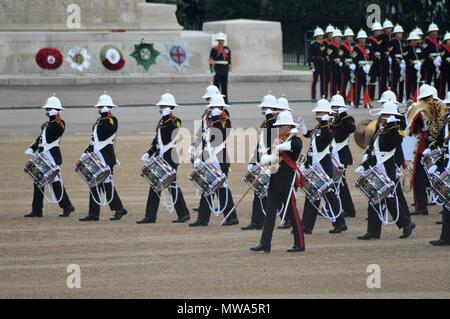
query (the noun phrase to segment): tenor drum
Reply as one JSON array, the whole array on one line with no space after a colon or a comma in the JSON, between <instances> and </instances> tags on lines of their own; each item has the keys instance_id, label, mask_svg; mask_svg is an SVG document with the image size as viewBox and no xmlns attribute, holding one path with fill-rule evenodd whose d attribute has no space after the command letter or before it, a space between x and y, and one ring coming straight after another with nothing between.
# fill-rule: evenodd
<instances>
[{"instance_id":1,"label":"tenor drum","mask_svg":"<svg viewBox=\"0 0 450 319\"><path fill-rule=\"evenodd\" d=\"M252 169L251 172L247 172L243 179L244 182L249 186L251 186L254 192L258 197L263 198L267 197L270 180L270 170L266 170L262 168L259 164L255 164Z\"/></svg>"},{"instance_id":2,"label":"tenor drum","mask_svg":"<svg viewBox=\"0 0 450 319\"><path fill-rule=\"evenodd\" d=\"M333 180L324 172L320 165L314 165L303 172L304 178L304 185L302 189L305 194L310 201L315 202L318 200L320 200L323 195L329 192L331 188L334 184Z\"/></svg>"},{"instance_id":3,"label":"tenor drum","mask_svg":"<svg viewBox=\"0 0 450 319\"><path fill-rule=\"evenodd\" d=\"M331 156L333 167L333 174L332 178L335 183L340 181L343 176L345 172L345 166L342 164L340 162L334 155Z\"/></svg>"},{"instance_id":4,"label":"tenor drum","mask_svg":"<svg viewBox=\"0 0 450 319\"><path fill-rule=\"evenodd\" d=\"M84 153L81 158L75 165L75 172L77 172L90 188L92 188L102 184L111 174L111 169L94 153Z\"/></svg>"},{"instance_id":5,"label":"tenor drum","mask_svg":"<svg viewBox=\"0 0 450 319\"><path fill-rule=\"evenodd\" d=\"M38 154L28 161L23 170L34 180L34 182L37 186L41 188L53 182L58 175L60 171L59 167L54 164L49 158L42 153Z\"/></svg>"},{"instance_id":6,"label":"tenor drum","mask_svg":"<svg viewBox=\"0 0 450 319\"><path fill-rule=\"evenodd\" d=\"M446 203L444 204L448 204L450 201L450 170L447 169L446 171L439 175L437 175L433 182L431 184L432 189L434 193L438 196L440 201Z\"/></svg>"},{"instance_id":7,"label":"tenor drum","mask_svg":"<svg viewBox=\"0 0 450 319\"><path fill-rule=\"evenodd\" d=\"M370 203L373 205L379 203L392 193L395 189L395 185L393 181L388 178L380 168L375 167L363 173L358 179L356 183L356 187L360 189L364 195L368 198Z\"/></svg>"},{"instance_id":8,"label":"tenor drum","mask_svg":"<svg viewBox=\"0 0 450 319\"><path fill-rule=\"evenodd\" d=\"M175 181L176 177L176 171L161 157L158 156L146 162L140 173L141 176L145 178L145 179L156 192L160 192L167 188Z\"/></svg>"},{"instance_id":9,"label":"tenor drum","mask_svg":"<svg viewBox=\"0 0 450 319\"><path fill-rule=\"evenodd\" d=\"M211 163L203 163L202 163L194 167L194 171L189 178L200 191L207 196L214 194L226 181L226 175L221 172L220 168Z\"/></svg>"}]
</instances>

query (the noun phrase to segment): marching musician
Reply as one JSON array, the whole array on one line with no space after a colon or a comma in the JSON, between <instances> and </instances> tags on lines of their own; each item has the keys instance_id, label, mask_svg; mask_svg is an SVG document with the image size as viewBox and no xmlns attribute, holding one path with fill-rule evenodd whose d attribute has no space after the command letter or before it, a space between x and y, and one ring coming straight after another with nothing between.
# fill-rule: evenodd
<instances>
[{"instance_id":1,"label":"marching musician","mask_svg":"<svg viewBox=\"0 0 450 319\"><path fill-rule=\"evenodd\" d=\"M229 104L228 87L228 83L229 73L231 72L232 68L231 51L229 47L225 46L226 36L224 33L219 33L215 38L218 43L215 47L211 49L210 56L210 68L212 73L214 73L214 85L219 88L222 94L224 95L225 103Z\"/></svg>"},{"instance_id":2,"label":"marching musician","mask_svg":"<svg viewBox=\"0 0 450 319\"><path fill-rule=\"evenodd\" d=\"M174 108L180 106L176 104L175 98L171 93L167 93L161 96L160 100L157 104L160 110L162 117L158 124L155 137L149 150L142 156L141 160L145 162L149 160L152 156L159 156L176 171L179 165L179 159L177 155L175 142L176 136L174 136L182 123L180 119L176 117L173 113ZM190 220L190 214L185 201L182 190L175 181L170 187L172 202L178 217L173 223L184 223ZM137 224L149 224L156 223L158 207L159 207L161 192L157 193L151 186L150 188L147 203L145 216L143 220L137 222Z\"/></svg>"},{"instance_id":3,"label":"marching musician","mask_svg":"<svg viewBox=\"0 0 450 319\"><path fill-rule=\"evenodd\" d=\"M380 37L381 66L380 71L381 72L379 93L385 92L387 89L391 71L391 66L393 62L391 58L390 59L390 54L389 49L392 38L392 34L394 26L391 21L386 19L383 23L383 33Z\"/></svg>"},{"instance_id":4,"label":"marching musician","mask_svg":"<svg viewBox=\"0 0 450 319\"><path fill-rule=\"evenodd\" d=\"M418 44L421 39L419 35L412 31L407 39L408 43L409 44L405 47L404 58L406 65L406 100L416 100L418 92L420 73L422 66L422 50Z\"/></svg>"},{"instance_id":5,"label":"marching musician","mask_svg":"<svg viewBox=\"0 0 450 319\"><path fill-rule=\"evenodd\" d=\"M429 181L421 161L423 155L423 151L428 148L433 149L439 146L439 138L444 127L444 119L447 112L445 105L434 99L435 89L427 84L423 84L419 90L419 103L415 104L408 112L409 126L407 131L407 135L416 137L417 141L414 148L414 158L412 163L412 179L411 183L413 187L414 192L415 212L410 215L428 215L428 210L427 205L428 201L427 192L427 187L429 187Z\"/></svg>"},{"instance_id":6,"label":"marching musician","mask_svg":"<svg viewBox=\"0 0 450 319\"><path fill-rule=\"evenodd\" d=\"M397 105L393 102L386 102L379 113L380 117L378 119L376 131L364 155L362 164L354 171L358 174L362 174L373 167L379 167L396 186L394 193L386 199L387 209L394 219L397 219L396 223L399 229L403 229L403 233L399 238L406 239L411 235L416 226L412 223L408 213L400 203L398 199L398 195L403 192L397 173L397 168L395 158L395 153L397 149L402 143L404 135L403 131L398 123L399 121L396 116L400 116ZM368 229L365 235L358 237L361 240L380 239L381 235L382 222L373 206L369 203L368 210Z\"/></svg>"},{"instance_id":7,"label":"marching musician","mask_svg":"<svg viewBox=\"0 0 450 319\"><path fill-rule=\"evenodd\" d=\"M393 38L390 43L388 50L390 55L389 56L392 62L391 65L391 73L392 73L390 85L392 90L396 93L398 101L403 101L404 89L404 73L406 70L406 64L404 59L403 46L402 42L404 31L401 25L396 25L393 31Z\"/></svg>"},{"instance_id":8,"label":"marching musician","mask_svg":"<svg viewBox=\"0 0 450 319\"><path fill-rule=\"evenodd\" d=\"M55 95L47 99L46 103L42 108L49 120L41 126L41 134L36 140L24 153L29 156L34 156L35 153L42 153L57 166L62 166L62 156L60 148L60 142L65 130L65 123L61 117L61 111L64 110L60 101ZM58 203L63 212L59 217L69 217L75 210L71 202L64 186L59 177L52 182L50 187L53 189L53 193L56 199L61 199ZM28 218L43 217L44 188L40 188L34 183L34 190L32 206L32 211L24 217Z\"/></svg>"},{"instance_id":9,"label":"marching musician","mask_svg":"<svg viewBox=\"0 0 450 319\"><path fill-rule=\"evenodd\" d=\"M356 126L354 118L348 114L348 107L345 103L344 98L338 94L333 96L330 102L332 109L335 113L334 114L333 128L334 136L332 143L333 154L346 169L353 164L353 159L349 144L350 135L354 133L356 129ZM339 193L342 203L344 217L350 217L352 218L356 216L356 212L344 172L344 175L339 189Z\"/></svg>"},{"instance_id":10,"label":"marching musician","mask_svg":"<svg viewBox=\"0 0 450 319\"><path fill-rule=\"evenodd\" d=\"M425 84L431 85L433 81L435 88L439 84L437 80L437 72L442 62L442 57L440 56L441 46L438 41L439 31L439 27L434 23L430 23L428 30L428 35L424 40L422 45L424 62L422 68L422 77Z\"/></svg>"},{"instance_id":11,"label":"marching musician","mask_svg":"<svg viewBox=\"0 0 450 319\"><path fill-rule=\"evenodd\" d=\"M311 138L311 143L309 149L307 160L305 166L308 167L319 164L327 175L331 178L333 174L333 165L331 155L331 148L334 135L331 123L333 118L329 115L334 113L329 102L324 99L318 101L316 108L312 111L315 115L317 122L316 128L308 132L304 123L299 123L302 131L305 137ZM329 203L324 209L328 211L330 208L335 216L339 215L333 224L334 229L330 230L331 234L341 233L347 230L345 219L341 211L339 203L339 197L332 191L325 195ZM303 232L311 235L317 218L319 203L313 203L308 199L306 199L303 216Z\"/></svg>"},{"instance_id":12,"label":"marching musician","mask_svg":"<svg viewBox=\"0 0 450 319\"><path fill-rule=\"evenodd\" d=\"M275 128L274 125L281 111L290 111L289 105L287 105L287 109L283 104L279 105L276 97L269 93L263 98L262 103L258 106L262 111L265 118L260 128L260 138L258 142L257 147L253 155L247 168L250 173L256 164L260 163L262 156L272 154L272 146L276 137L274 133ZM241 228L243 230L247 230L262 229L265 217L264 213L267 206L267 197L260 199L255 193L252 206L252 214L250 224ZM290 223L287 222L290 229Z\"/></svg>"},{"instance_id":13,"label":"marching musician","mask_svg":"<svg viewBox=\"0 0 450 319\"><path fill-rule=\"evenodd\" d=\"M215 95L210 98L208 108L210 109L208 116L205 120L205 124L202 136L202 160L205 161L207 159L219 165L221 172L228 177L230 170L230 165L226 147L226 141L230 132L231 127L231 122L229 117L229 113L225 108L230 106L226 104L222 95ZM225 226L239 225L238 215L234 209L234 201L231 191L227 182L220 188L217 193L220 203L220 208L223 212L224 216L230 215L222 225ZM208 226L211 214L211 208L208 203L208 200L203 193L200 202L198 220L188 226L193 227ZM189 151L191 155L195 154L196 145L194 141L194 144ZM200 158L193 164L196 165Z\"/></svg>"},{"instance_id":14,"label":"marching musician","mask_svg":"<svg viewBox=\"0 0 450 319\"><path fill-rule=\"evenodd\" d=\"M347 94L347 88L350 84L350 92L353 84L352 82L352 72L356 70L356 66L353 62L353 55L354 51L353 49L354 33L352 29L348 27L344 32L345 40L342 45L344 65L343 72L343 78L342 89L340 92L346 96Z\"/></svg>"},{"instance_id":15,"label":"marching musician","mask_svg":"<svg viewBox=\"0 0 450 319\"><path fill-rule=\"evenodd\" d=\"M266 166L274 165L276 166L271 176L268 192L267 205L267 213L260 242L257 246L251 248L250 251L270 253L272 238L277 212L286 207L287 218L292 221L293 227L294 246L286 251L292 253L303 252L305 249L305 245L300 218L297 210L294 189L300 186L301 181L299 168L297 166L297 161L300 156L302 148L302 141L297 135L297 123L294 122L292 115L289 111L283 111L279 116L274 126L278 128L279 132L279 136L275 143L275 149L271 155L264 155L261 159L261 165Z\"/></svg>"},{"instance_id":16,"label":"marching musician","mask_svg":"<svg viewBox=\"0 0 450 319\"><path fill-rule=\"evenodd\" d=\"M330 93L333 97L338 91L343 92L344 72L344 52L342 48L342 40L343 34L339 29L335 29L332 36L333 41L328 49L328 53L330 61L331 66L330 68L331 72L330 87L331 92Z\"/></svg>"},{"instance_id":17,"label":"marching musician","mask_svg":"<svg viewBox=\"0 0 450 319\"><path fill-rule=\"evenodd\" d=\"M324 64L324 52L326 49L326 45L324 42L323 37L325 34L323 30L319 27L317 27L314 32L314 42L311 43L310 48L310 67L313 71L313 79L311 87L311 97L312 101L316 101L316 89L317 83L320 78L320 96L325 95L326 77L326 72Z\"/></svg>"},{"instance_id":18,"label":"marching musician","mask_svg":"<svg viewBox=\"0 0 450 319\"><path fill-rule=\"evenodd\" d=\"M114 216L109 220L116 221L120 220L129 213L124 207L115 186L113 186L112 179L114 166L118 163L114 148L114 143L116 138L118 127L118 120L112 113L112 107L117 107L113 102L112 98L106 93L98 98L98 103L94 106L98 108L100 116L94 124L93 129L91 144L86 148L85 153L94 153L111 169L111 175L99 187L100 191L105 193L109 203L110 209L115 212ZM87 216L79 220L83 222L99 221L100 215L100 202L99 193L95 187L90 190L89 212Z\"/></svg>"},{"instance_id":19,"label":"marching musician","mask_svg":"<svg viewBox=\"0 0 450 319\"><path fill-rule=\"evenodd\" d=\"M370 69L370 76L369 95L371 100L375 100L375 92L377 81L380 85L379 90L381 90L381 81L382 73L381 75L382 65L382 44L382 33L383 29L381 24L379 22L375 22L372 26L371 30L373 34L369 39L368 44L368 48L367 53L369 53L369 59L372 63L372 67ZM364 76L364 80L366 75L361 74L361 70L359 70L360 75ZM365 34L361 33L362 37ZM381 94L379 92L379 97ZM359 104L354 105L360 105Z\"/></svg>"},{"instance_id":20,"label":"marching musician","mask_svg":"<svg viewBox=\"0 0 450 319\"><path fill-rule=\"evenodd\" d=\"M446 93L450 88L450 32L447 32L444 37L444 38L442 46L442 61L440 69L440 98L444 98Z\"/></svg>"},{"instance_id":21,"label":"marching musician","mask_svg":"<svg viewBox=\"0 0 450 319\"><path fill-rule=\"evenodd\" d=\"M371 81L374 81L375 84L379 76L380 64L379 59L380 53L378 52L373 53L372 49L373 50L377 50L377 46L378 44L373 41L376 41L375 36L372 36L370 41L371 45L370 49L366 50L366 46L367 34L364 30L360 30L357 35L356 39L358 44L354 47L353 58L354 65L356 66L355 75L355 88L353 101L356 108L360 106L361 92L366 92L367 86L368 86L367 79L367 75L371 74ZM373 54L377 55L374 58L377 64L370 65L370 58ZM375 85L373 87L373 93L372 98L375 93ZM370 87L369 90L370 93Z\"/></svg>"}]
</instances>

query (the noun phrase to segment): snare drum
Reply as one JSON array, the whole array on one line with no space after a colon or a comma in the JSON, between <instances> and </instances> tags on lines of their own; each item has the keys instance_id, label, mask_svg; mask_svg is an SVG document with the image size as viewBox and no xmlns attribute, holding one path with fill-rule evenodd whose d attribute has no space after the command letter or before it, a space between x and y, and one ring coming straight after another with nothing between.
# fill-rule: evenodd
<instances>
[{"instance_id":1,"label":"snare drum","mask_svg":"<svg viewBox=\"0 0 450 319\"><path fill-rule=\"evenodd\" d=\"M145 179L156 192L160 192L167 188L175 181L176 177L176 172L162 157L157 156L152 159L146 162L140 173L141 176L145 178Z\"/></svg>"},{"instance_id":2,"label":"snare drum","mask_svg":"<svg viewBox=\"0 0 450 319\"><path fill-rule=\"evenodd\" d=\"M53 182L59 174L60 170L58 166L57 166L46 156L42 153L35 155L31 160L30 159L24 167L24 171L33 179L35 184L40 188L41 188Z\"/></svg>"},{"instance_id":3,"label":"snare drum","mask_svg":"<svg viewBox=\"0 0 450 319\"><path fill-rule=\"evenodd\" d=\"M443 154L443 151L440 149L436 149L427 154L428 155L423 155L421 159L421 162L424 167L425 171L428 172L428 171L432 166L436 164L438 160L440 160Z\"/></svg>"},{"instance_id":4,"label":"snare drum","mask_svg":"<svg viewBox=\"0 0 450 319\"><path fill-rule=\"evenodd\" d=\"M252 168L251 172L247 172L243 179L244 182L249 186L251 186L254 192L258 197L263 198L267 197L270 180L270 170L266 170L262 168L259 164L255 164Z\"/></svg>"},{"instance_id":5,"label":"snare drum","mask_svg":"<svg viewBox=\"0 0 450 319\"><path fill-rule=\"evenodd\" d=\"M368 170L361 175L358 179L356 183L356 187L360 189L365 196L369 199L369 202L373 205L377 204L383 200L388 196L395 190L395 186L394 182L385 175L379 167L375 167L369 170Z\"/></svg>"},{"instance_id":6,"label":"snare drum","mask_svg":"<svg viewBox=\"0 0 450 319\"><path fill-rule=\"evenodd\" d=\"M443 203L448 204L450 200L450 170L447 169L446 171L441 174L437 176L431 184L432 189L435 194L439 197L440 201L445 202Z\"/></svg>"},{"instance_id":7,"label":"snare drum","mask_svg":"<svg viewBox=\"0 0 450 319\"><path fill-rule=\"evenodd\" d=\"M333 173L332 178L335 183L339 182L343 176L345 171L345 166L342 164L340 162L334 155L331 155L331 158L333 166Z\"/></svg>"},{"instance_id":8,"label":"snare drum","mask_svg":"<svg viewBox=\"0 0 450 319\"><path fill-rule=\"evenodd\" d=\"M226 175L221 172L220 168L211 163L203 163L202 163L194 167L194 171L189 178L200 191L207 196L214 194L226 181Z\"/></svg>"},{"instance_id":9,"label":"snare drum","mask_svg":"<svg viewBox=\"0 0 450 319\"><path fill-rule=\"evenodd\" d=\"M315 202L321 199L322 196L330 191L332 186L334 185L333 179L330 178L324 171L321 166L316 164L308 169L303 173L304 177L304 185L302 189L303 191L311 202Z\"/></svg>"},{"instance_id":10,"label":"snare drum","mask_svg":"<svg viewBox=\"0 0 450 319\"><path fill-rule=\"evenodd\" d=\"M111 174L111 169L94 153L84 153L81 158L75 165L75 172L77 172L90 188L92 188L102 184Z\"/></svg>"}]
</instances>

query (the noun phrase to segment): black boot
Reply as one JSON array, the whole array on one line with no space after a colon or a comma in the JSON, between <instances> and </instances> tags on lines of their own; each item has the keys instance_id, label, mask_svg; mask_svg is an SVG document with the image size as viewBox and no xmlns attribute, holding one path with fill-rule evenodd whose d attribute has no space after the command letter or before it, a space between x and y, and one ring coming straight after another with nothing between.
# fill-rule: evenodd
<instances>
[{"instance_id":1,"label":"black boot","mask_svg":"<svg viewBox=\"0 0 450 319\"><path fill-rule=\"evenodd\" d=\"M357 238L360 240L367 240L376 239L380 239L380 236L378 235L373 235L369 233L366 234Z\"/></svg>"},{"instance_id":2,"label":"black boot","mask_svg":"<svg viewBox=\"0 0 450 319\"><path fill-rule=\"evenodd\" d=\"M409 225L404 227L403 230L403 235L400 236L400 239L405 239L411 236L411 235L413 231L416 227L416 225L415 224L411 222Z\"/></svg>"},{"instance_id":3,"label":"black boot","mask_svg":"<svg viewBox=\"0 0 450 319\"><path fill-rule=\"evenodd\" d=\"M198 220L193 223L189 224L190 227L204 227L208 226L208 223L206 223L200 220Z\"/></svg>"},{"instance_id":4,"label":"black boot","mask_svg":"<svg viewBox=\"0 0 450 319\"><path fill-rule=\"evenodd\" d=\"M62 217L66 218L70 216L74 211L75 213L75 208L72 206L68 207L70 208L64 209L64 210L62 214L58 216L60 217Z\"/></svg>"},{"instance_id":5,"label":"black boot","mask_svg":"<svg viewBox=\"0 0 450 319\"><path fill-rule=\"evenodd\" d=\"M122 218L128 214L128 211L124 208L120 209L122 210L118 210L114 213L116 214L111 218L109 219L112 221L120 221Z\"/></svg>"},{"instance_id":6,"label":"black boot","mask_svg":"<svg viewBox=\"0 0 450 319\"><path fill-rule=\"evenodd\" d=\"M446 241L439 239L441 240L431 241L430 240L430 244L434 246L450 246L450 241Z\"/></svg>"},{"instance_id":7,"label":"black boot","mask_svg":"<svg viewBox=\"0 0 450 319\"><path fill-rule=\"evenodd\" d=\"M262 228L262 227L257 225L253 223L250 223L250 224L241 228L241 230L245 231L250 230L261 230Z\"/></svg>"},{"instance_id":8,"label":"black boot","mask_svg":"<svg viewBox=\"0 0 450 319\"><path fill-rule=\"evenodd\" d=\"M190 220L190 218L191 220L190 215L187 215L185 216L172 221L172 223L184 223Z\"/></svg>"},{"instance_id":9,"label":"black boot","mask_svg":"<svg viewBox=\"0 0 450 319\"><path fill-rule=\"evenodd\" d=\"M348 230L348 228L345 224L343 225L335 226L334 229L330 230L329 233L332 234L338 234L344 232Z\"/></svg>"},{"instance_id":10,"label":"black boot","mask_svg":"<svg viewBox=\"0 0 450 319\"><path fill-rule=\"evenodd\" d=\"M239 224L239 220L236 218L229 218L221 225L224 226L232 226L237 225Z\"/></svg>"},{"instance_id":11,"label":"black boot","mask_svg":"<svg viewBox=\"0 0 450 319\"><path fill-rule=\"evenodd\" d=\"M32 212L24 216L26 218L42 218L43 216L43 215L42 211L39 212L33 211Z\"/></svg>"},{"instance_id":12,"label":"black boot","mask_svg":"<svg viewBox=\"0 0 450 319\"><path fill-rule=\"evenodd\" d=\"M284 221L284 223L282 225L278 226L278 229L290 229L292 226L290 222L288 221Z\"/></svg>"},{"instance_id":13,"label":"black boot","mask_svg":"<svg viewBox=\"0 0 450 319\"><path fill-rule=\"evenodd\" d=\"M297 245L295 245L286 251L289 253L293 253L304 252L305 250L305 248L301 248Z\"/></svg>"},{"instance_id":14,"label":"black boot","mask_svg":"<svg viewBox=\"0 0 450 319\"><path fill-rule=\"evenodd\" d=\"M86 217L79 219L80 222L84 222L99 221L99 216L91 214L87 215Z\"/></svg>"},{"instance_id":15,"label":"black boot","mask_svg":"<svg viewBox=\"0 0 450 319\"><path fill-rule=\"evenodd\" d=\"M270 253L271 249L271 247L270 246L266 246L260 243L260 244L257 245L257 246L250 248L251 251L256 252L261 252Z\"/></svg>"}]
</instances>

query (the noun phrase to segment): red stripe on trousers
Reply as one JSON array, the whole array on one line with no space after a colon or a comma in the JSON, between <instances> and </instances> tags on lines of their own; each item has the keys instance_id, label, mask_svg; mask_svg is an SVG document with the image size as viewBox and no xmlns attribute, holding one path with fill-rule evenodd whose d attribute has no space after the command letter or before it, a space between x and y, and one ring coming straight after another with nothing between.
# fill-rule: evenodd
<instances>
[{"instance_id":1,"label":"red stripe on trousers","mask_svg":"<svg viewBox=\"0 0 450 319\"><path fill-rule=\"evenodd\" d=\"M291 206L292 208L292 212L294 216L294 222L296 223L297 229L297 234L299 238L300 249L301 248L305 249L305 244L303 234L302 226L300 220L300 219L296 205L296 200L295 202L294 194L292 194L290 201Z\"/></svg>"}]
</instances>

